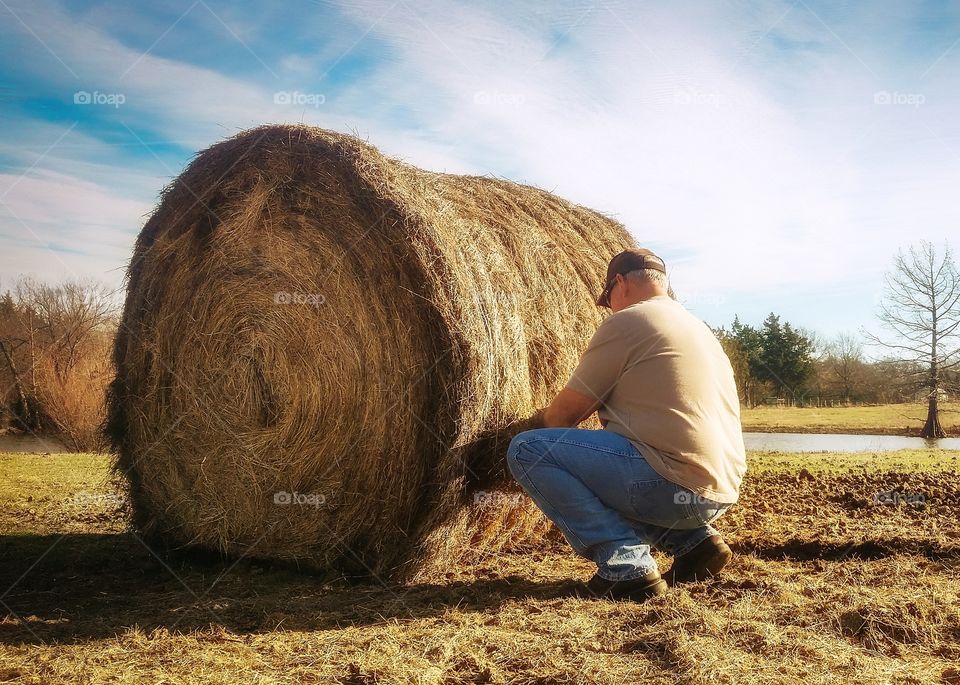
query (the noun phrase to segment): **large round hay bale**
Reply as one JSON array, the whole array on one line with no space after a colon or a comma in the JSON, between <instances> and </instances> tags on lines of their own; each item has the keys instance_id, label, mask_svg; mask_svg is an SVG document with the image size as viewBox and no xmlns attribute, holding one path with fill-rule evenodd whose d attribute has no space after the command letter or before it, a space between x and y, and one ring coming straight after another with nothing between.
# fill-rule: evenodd
<instances>
[{"instance_id":1,"label":"large round hay bale","mask_svg":"<svg viewBox=\"0 0 960 685\"><path fill-rule=\"evenodd\" d=\"M507 440L562 387L602 315L593 302L610 256L634 243L620 223L535 188L492 178L431 173L386 157L355 137L304 126L263 126L205 149L163 193L160 204L138 237L127 277L126 301L114 355L117 374L111 387L107 431L130 486L135 525L152 541L171 547L196 546L228 554L281 559L321 569L342 569L410 579L481 554L539 539L550 525L510 483L504 455Z\"/></svg>"}]
</instances>

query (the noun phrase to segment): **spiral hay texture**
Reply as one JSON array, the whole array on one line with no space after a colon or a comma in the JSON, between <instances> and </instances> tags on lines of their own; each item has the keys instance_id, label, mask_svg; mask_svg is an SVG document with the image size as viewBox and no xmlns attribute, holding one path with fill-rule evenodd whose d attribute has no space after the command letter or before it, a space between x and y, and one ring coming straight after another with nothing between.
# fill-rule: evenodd
<instances>
[{"instance_id":1,"label":"spiral hay texture","mask_svg":"<svg viewBox=\"0 0 960 685\"><path fill-rule=\"evenodd\" d=\"M159 206L138 237L127 277L126 303L114 353L117 374L109 392L108 434L130 487L135 525L152 540L167 547L198 547L231 555L287 560L309 568L365 573L394 578L428 578L454 563L538 542L551 526L511 482L504 462L507 442L565 383L602 314L593 303L610 256L634 243L619 223L538 189L492 178L429 173L387 157L356 138L306 126L263 126L209 147L163 192Z\"/></svg>"}]
</instances>

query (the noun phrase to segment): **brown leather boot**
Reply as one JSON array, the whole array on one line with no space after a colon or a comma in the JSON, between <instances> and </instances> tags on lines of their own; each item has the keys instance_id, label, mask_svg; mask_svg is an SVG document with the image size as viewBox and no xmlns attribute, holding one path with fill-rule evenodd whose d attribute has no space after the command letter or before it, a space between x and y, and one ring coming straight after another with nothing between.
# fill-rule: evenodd
<instances>
[{"instance_id":1,"label":"brown leather boot","mask_svg":"<svg viewBox=\"0 0 960 685\"><path fill-rule=\"evenodd\" d=\"M671 568L665 576L666 582L671 586L679 583L696 582L708 579L718 575L723 568L728 564L733 555L731 550L720 535L715 535L708 538L687 553L676 558Z\"/></svg>"},{"instance_id":2,"label":"brown leather boot","mask_svg":"<svg viewBox=\"0 0 960 685\"><path fill-rule=\"evenodd\" d=\"M577 595L584 598L627 599L638 602L642 602L654 596L665 593L668 587L658 571L654 570L647 574L638 578L624 581L614 581L605 579L595 574L588 582L580 587Z\"/></svg>"}]
</instances>

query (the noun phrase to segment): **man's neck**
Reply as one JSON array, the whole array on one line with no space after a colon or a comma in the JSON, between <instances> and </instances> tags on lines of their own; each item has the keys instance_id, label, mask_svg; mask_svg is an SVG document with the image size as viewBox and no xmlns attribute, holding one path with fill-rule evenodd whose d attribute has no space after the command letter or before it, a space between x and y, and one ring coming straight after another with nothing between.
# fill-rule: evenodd
<instances>
[{"instance_id":1,"label":"man's neck","mask_svg":"<svg viewBox=\"0 0 960 685\"><path fill-rule=\"evenodd\" d=\"M624 308L646 301L659 296L667 296L669 295L666 289L656 286L651 285L640 288L624 305Z\"/></svg>"}]
</instances>

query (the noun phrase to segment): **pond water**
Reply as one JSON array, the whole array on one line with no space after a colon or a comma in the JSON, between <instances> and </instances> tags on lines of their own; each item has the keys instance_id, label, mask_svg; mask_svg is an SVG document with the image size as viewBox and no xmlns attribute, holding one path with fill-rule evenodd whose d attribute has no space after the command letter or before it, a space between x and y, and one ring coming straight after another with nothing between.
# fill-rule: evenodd
<instances>
[{"instance_id":1,"label":"pond water","mask_svg":"<svg viewBox=\"0 0 960 685\"><path fill-rule=\"evenodd\" d=\"M24 435L0 435L0 452L27 453L31 453L62 452L69 451L64 444L55 438L46 436Z\"/></svg>"},{"instance_id":2,"label":"pond water","mask_svg":"<svg viewBox=\"0 0 960 685\"><path fill-rule=\"evenodd\" d=\"M769 433L743 432L744 442L747 450L772 450L792 452L808 452L831 451L838 452L889 451L903 449L951 449L960 450L960 438L948 438L937 440L929 440L917 437L910 437L879 435L836 434Z\"/></svg>"}]
</instances>

